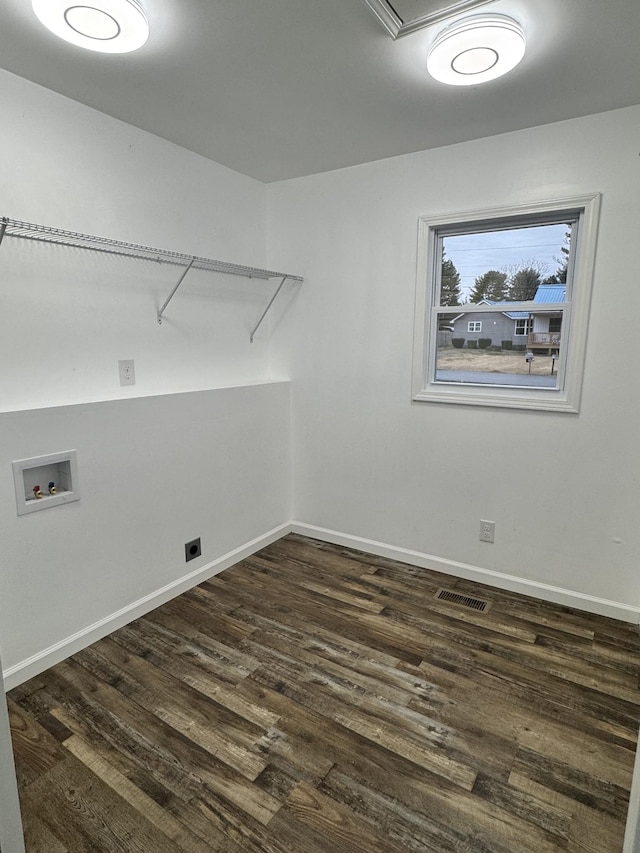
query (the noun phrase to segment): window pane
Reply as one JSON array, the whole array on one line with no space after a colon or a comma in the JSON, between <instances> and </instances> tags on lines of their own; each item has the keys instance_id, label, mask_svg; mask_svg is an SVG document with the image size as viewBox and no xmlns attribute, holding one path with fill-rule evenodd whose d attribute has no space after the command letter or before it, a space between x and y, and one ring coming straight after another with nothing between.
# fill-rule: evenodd
<instances>
[{"instance_id":1,"label":"window pane","mask_svg":"<svg viewBox=\"0 0 640 853\"><path fill-rule=\"evenodd\" d=\"M464 315L438 313L438 325L435 369L432 381L443 383L494 385L557 389L562 317L555 313L534 312L525 316L512 316L525 313L496 311L481 314L483 320L465 321ZM557 331L549 331L552 322Z\"/></svg>"},{"instance_id":2,"label":"window pane","mask_svg":"<svg viewBox=\"0 0 640 853\"><path fill-rule=\"evenodd\" d=\"M439 305L459 305L471 303L533 300L540 284L562 284L566 282L571 236L571 223L556 223L551 224L473 231L441 236L441 280Z\"/></svg>"}]
</instances>

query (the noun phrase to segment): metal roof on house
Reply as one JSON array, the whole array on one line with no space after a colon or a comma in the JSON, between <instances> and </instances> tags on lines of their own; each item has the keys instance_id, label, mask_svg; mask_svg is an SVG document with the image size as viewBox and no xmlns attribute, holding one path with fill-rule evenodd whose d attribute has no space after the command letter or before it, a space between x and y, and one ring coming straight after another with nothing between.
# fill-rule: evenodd
<instances>
[{"instance_id":1,"label":"metal roof on house","mask_svg":"<svg viewBox=\"0 0 640 853\"><path fill-rule=\"evenodd\" d=\"M566 284L542 284L538 286L535 296L532 301L538 304L545 304L560 303L565 301L566 288ZM485 304L497 309L510 318L516 320L529 318L529 312L523 311L509 311L504 309L511 304L509 301L496 301L484 298L477 303L478 305ZM451 319L454 321L465 315L464 312Z\"/></svg>"},{"instance_id":2,"label":"metal roof on house","mask_svg":"<svg viewBox=\"0 0 640 853\"><path fill-rule=\"evenodd\" d=\"M544 304L551 303L560 303L565 301L566 288L566 284L543 284L539 285L533 300L536 303L540 303Z\"/></svg>"}]
</instances>

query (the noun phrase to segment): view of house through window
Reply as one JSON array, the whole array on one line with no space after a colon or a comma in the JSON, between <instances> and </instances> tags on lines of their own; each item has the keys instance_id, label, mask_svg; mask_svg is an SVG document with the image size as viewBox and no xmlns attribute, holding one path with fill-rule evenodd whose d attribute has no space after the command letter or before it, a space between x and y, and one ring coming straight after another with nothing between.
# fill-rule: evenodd
<instances>
[{"instance_id":1,"label":"view of house through window","mask_svg":"<svg viewBox=\"0 0 640 853\"><path fill-rule=\"evenodd\" d=\"M596 194L471 212L420 218L414 331L413 400L578 412L585 358L588 320L593 275L600 196Z\"/></svg>"},{"instance_id":2,"label":"view of house through window","mask_svg":"<svg viewBox=\"0 0 640 853\"><path fill-rule=\"evenodd\" d=\"M438 312L438 334L435 363L435 381L495 385L557 388L561 369L562 320L566 305L573 220L540 224L516 228L506 227L448 234L443 230L437 242L440 276L438 307L458 307L460 311Z\"/></svg>"}]
</instances>

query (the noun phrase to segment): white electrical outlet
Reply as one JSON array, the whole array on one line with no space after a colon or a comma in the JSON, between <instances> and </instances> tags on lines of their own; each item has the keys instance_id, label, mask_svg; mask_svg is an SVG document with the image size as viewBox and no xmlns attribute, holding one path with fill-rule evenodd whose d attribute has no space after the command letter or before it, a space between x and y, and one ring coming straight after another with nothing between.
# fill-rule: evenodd
<instances>
[{"instance_id":1,"label":"white electrical outlet","mask_svg":"<svg viewBox=\"0 0 640 853\"><path fill-rule=\"evenodd\" d=\"M494 543L495 539L495 522L487 520L480 520L480 533L479 540L485 542Z\"/></svg>"},{"instance_id":2,"label":"white electrical outlet","mask_svg":"<svg viewBox=\"0 0 640 853\"><path fill-rule=\"evenodd\" d=\"M118 365L120 386L136 385L134 361L132 358L128 360L119 360Z\"/></svg>"}]
</instances>

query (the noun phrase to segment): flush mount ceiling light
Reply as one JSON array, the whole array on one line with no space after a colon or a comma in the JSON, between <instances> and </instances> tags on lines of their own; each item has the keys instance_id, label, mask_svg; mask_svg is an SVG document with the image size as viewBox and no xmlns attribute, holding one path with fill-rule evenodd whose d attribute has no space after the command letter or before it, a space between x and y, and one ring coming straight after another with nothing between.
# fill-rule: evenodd
<instances>
[{"instance_id":1,"label":"flush mount ceiling light","mask_svg":"<svg viewBox=\"0 0 640 853\"><path fill-rule=\"evenodd\" d=\"M514 19L502 15L477 15L460 20L444 29L437 37L430 50L427 63L428 72L438 81L452 85L473 85L495 79L512 70L524 56L526 43L523 30Z\"/></svg>"},{"instance_id":2,"label":"flush mount ceiling light","mask_svg":"<svg viewBox=\"0 0 640 853\"><path fill-rule=\"evenodd\" d=\"M134 51L146 43L149 33L149 26L142 6L138 0L87 0L83 3L72 0L32 0L33 10L41 22L54 34L71 43L90 50L106 53L124 53Z\"/></svg>"}]
</instances>

